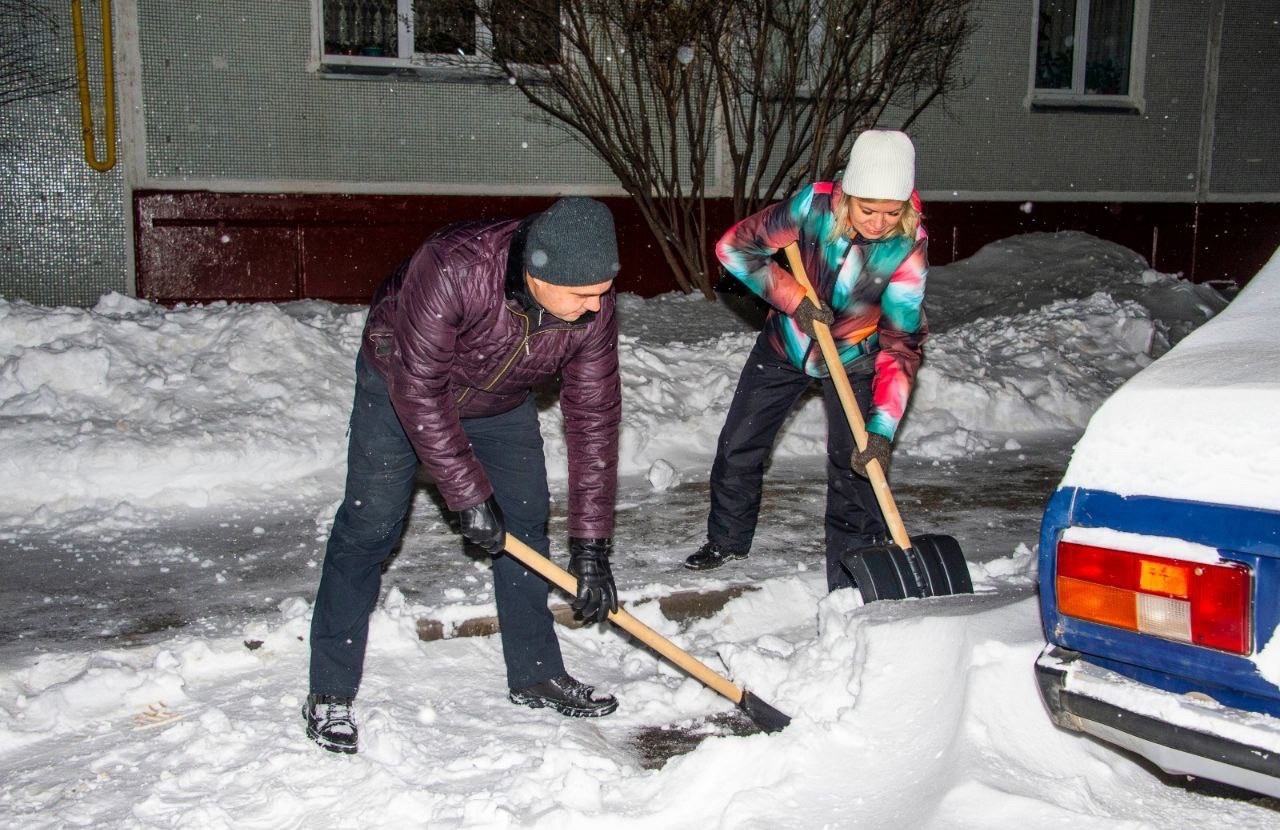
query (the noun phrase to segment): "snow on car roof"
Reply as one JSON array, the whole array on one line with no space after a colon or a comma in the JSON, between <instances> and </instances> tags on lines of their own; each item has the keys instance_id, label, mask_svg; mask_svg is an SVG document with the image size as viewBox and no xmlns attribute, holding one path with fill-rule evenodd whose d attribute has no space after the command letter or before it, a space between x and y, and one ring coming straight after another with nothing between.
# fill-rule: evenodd
<instances>
[{"instance_id":1,"label":"snow on car roof","mask_svg":"<svg viewBox=\"0 0 1280 830\"><path fill-rule=\"evenodd\" d=\"M1145 495L1280 511L1280 253L1279 249L1227 308L1123 385L1095 412L1075 450L1061 485L1104 490L1123 495Z\"/></svg>"}]
</instances>

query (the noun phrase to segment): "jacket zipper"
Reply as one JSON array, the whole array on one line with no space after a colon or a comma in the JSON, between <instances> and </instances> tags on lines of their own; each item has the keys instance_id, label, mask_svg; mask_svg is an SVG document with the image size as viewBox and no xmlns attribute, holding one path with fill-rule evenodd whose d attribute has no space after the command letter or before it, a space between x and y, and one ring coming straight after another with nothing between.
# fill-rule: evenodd
<instances>
[{"instance_id":1,"label":"jacket zipper","mask_svg":"<svg viewBox=\"0 0 1280 830\"><path fill-rule=\"evenodd\" d=\"M518 311L513 311L523 322L524 332L521 340L506 359L495 375L486 384L477 388L481 391L490 391L506 374L518 358L522 347L527 355L531 355L530 341L532 337L544 332L564 330L574 328L573 323L560 326L552 326L530 331L530 318L525 313ZM476 391L477 387L469 387L457 396L455 403L460 406L469 398L472 392ZM539 325L541 325L541 309L539 309Z\"/></svg>"}]
</instances>

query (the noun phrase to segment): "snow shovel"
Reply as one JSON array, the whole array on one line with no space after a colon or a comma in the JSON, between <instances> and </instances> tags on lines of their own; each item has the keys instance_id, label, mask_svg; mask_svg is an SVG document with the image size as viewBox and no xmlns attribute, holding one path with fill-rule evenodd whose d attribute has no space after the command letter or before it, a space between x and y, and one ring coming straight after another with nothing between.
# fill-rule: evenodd
<instances>
[{"instance_id":1,"label":"snow shovel","mask_svg":"<svg viewBox=\"0 0 1280 830\"><path fill-rule=\"evenodd\" d=\"M617 611L610 612L609 619L658 653L702 683L731 701L765 732L778 732L790 724L790 718L750 692L737 686L690 655L620 607ZM571 595L576 595L577 579L512 535L506 534L504 549L528 568Z\"/></svg>"},{"instance_id":2,"label":"snow shovel","mask_svg":"<svg viewBox=\"0 0 1280 830\"><path fill-rule=\"evenodd\" d=\"M873 459L867 466L867 473L894 543L851 550L841 555L841 563L860 590L864 601L916 598L973 592L972 582L959 544L953 537L945 535L920 535L913 540L909 538L888 486L885 473L878 461ZM813 328L859 450L865 450L868 438L863 418L828 326L815 320ZM796 244L792 243L785 248L793 276L816 305L821 303L808 279Z\"/></svg>"}]
</instances>

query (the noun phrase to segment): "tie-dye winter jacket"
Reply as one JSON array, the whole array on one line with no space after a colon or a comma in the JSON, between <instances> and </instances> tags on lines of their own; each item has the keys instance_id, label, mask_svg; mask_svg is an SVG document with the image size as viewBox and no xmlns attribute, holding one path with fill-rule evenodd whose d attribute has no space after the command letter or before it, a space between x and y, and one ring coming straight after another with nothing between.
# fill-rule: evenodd
<instances>
[{"instance_id":1,"label":"tie-dye winter jacket","mask_svg":"<svg viewBox=\"0 0 1280 830\"><path fill-rule=\"evenodd\" d=\"M815 378L829 375L818 344L803 333L790 316L806 293L774 255L791 242L797 242L806 272L819 296L831 306L836 317L830 328L846 368L865 355L874 355L873 399L867 430L892 439L905 410L928 331L923 306L927 269L927 235L922 223L914 239L899 236L878 240L829 239L829 232L835 223L834 206L843 195L838 182L819 182L808 185L787 201L779 202L737 223L717 242L717 255L726 270L773 307L765 322L764 333L777 353ZM912 193L913 204L920 210L919 194Z\"/></svg>"}]
</instances>

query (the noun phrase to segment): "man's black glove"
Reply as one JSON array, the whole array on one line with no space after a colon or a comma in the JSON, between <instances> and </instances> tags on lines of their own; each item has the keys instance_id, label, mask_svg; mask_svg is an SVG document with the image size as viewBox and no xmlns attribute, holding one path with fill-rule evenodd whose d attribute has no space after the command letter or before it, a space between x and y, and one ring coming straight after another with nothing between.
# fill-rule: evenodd
<instances>
[{"instance_id":1,"label":"man's black glove","mask_svg":"<svg viewBox=\"0 0 1280 830\"><path fill-rule=\"evenodd\" d=\"M832 309L824 303L816 304L808 297L804 297L791 315L796 324L811 339L816 339L816 333L814 327L814 321L819 321L829 326L834 320L834 315Z\"/></svg>"},{"instance_id":2,"label":"man's black glove","mask_svg":"<svg viewBox=\"0 0 1280 830\"><path fill-rule=\"evenodd\" d=\"M873 459L878 460L882 471L887 474L891 449L889 440L876 433L868 433L866 450L854 450L851 457L850 465L855 473L863 477L868 477L867 470L867 464Z\"/></svg>"},{"instance_id":3,"label":"man's black glove","mask_svg":"<svg viewBox=\"0 0 1280 830\"><path fill-rule=\"evenodd\" d=\"M610 568L609 561L614 541L610 538L584 539L569 537L570 559L568 572L577 578L577 593L571 607L575 614L587 622L603 622L611 611L618 611L617 592Z\"/></svg>"},{"instance_id":4,"label":"man's black glove","mask_svg":"<svg viewBox=\"0 0 1280 830\"><path fill-rule=\"evenodd\" d=\"M469 542L483 549L491 555L497 555L503 550L505 539L505 526L502 512L492 494L486 501L471 507L459 511L462 533Z\"/></svg>"}]
</instances>

